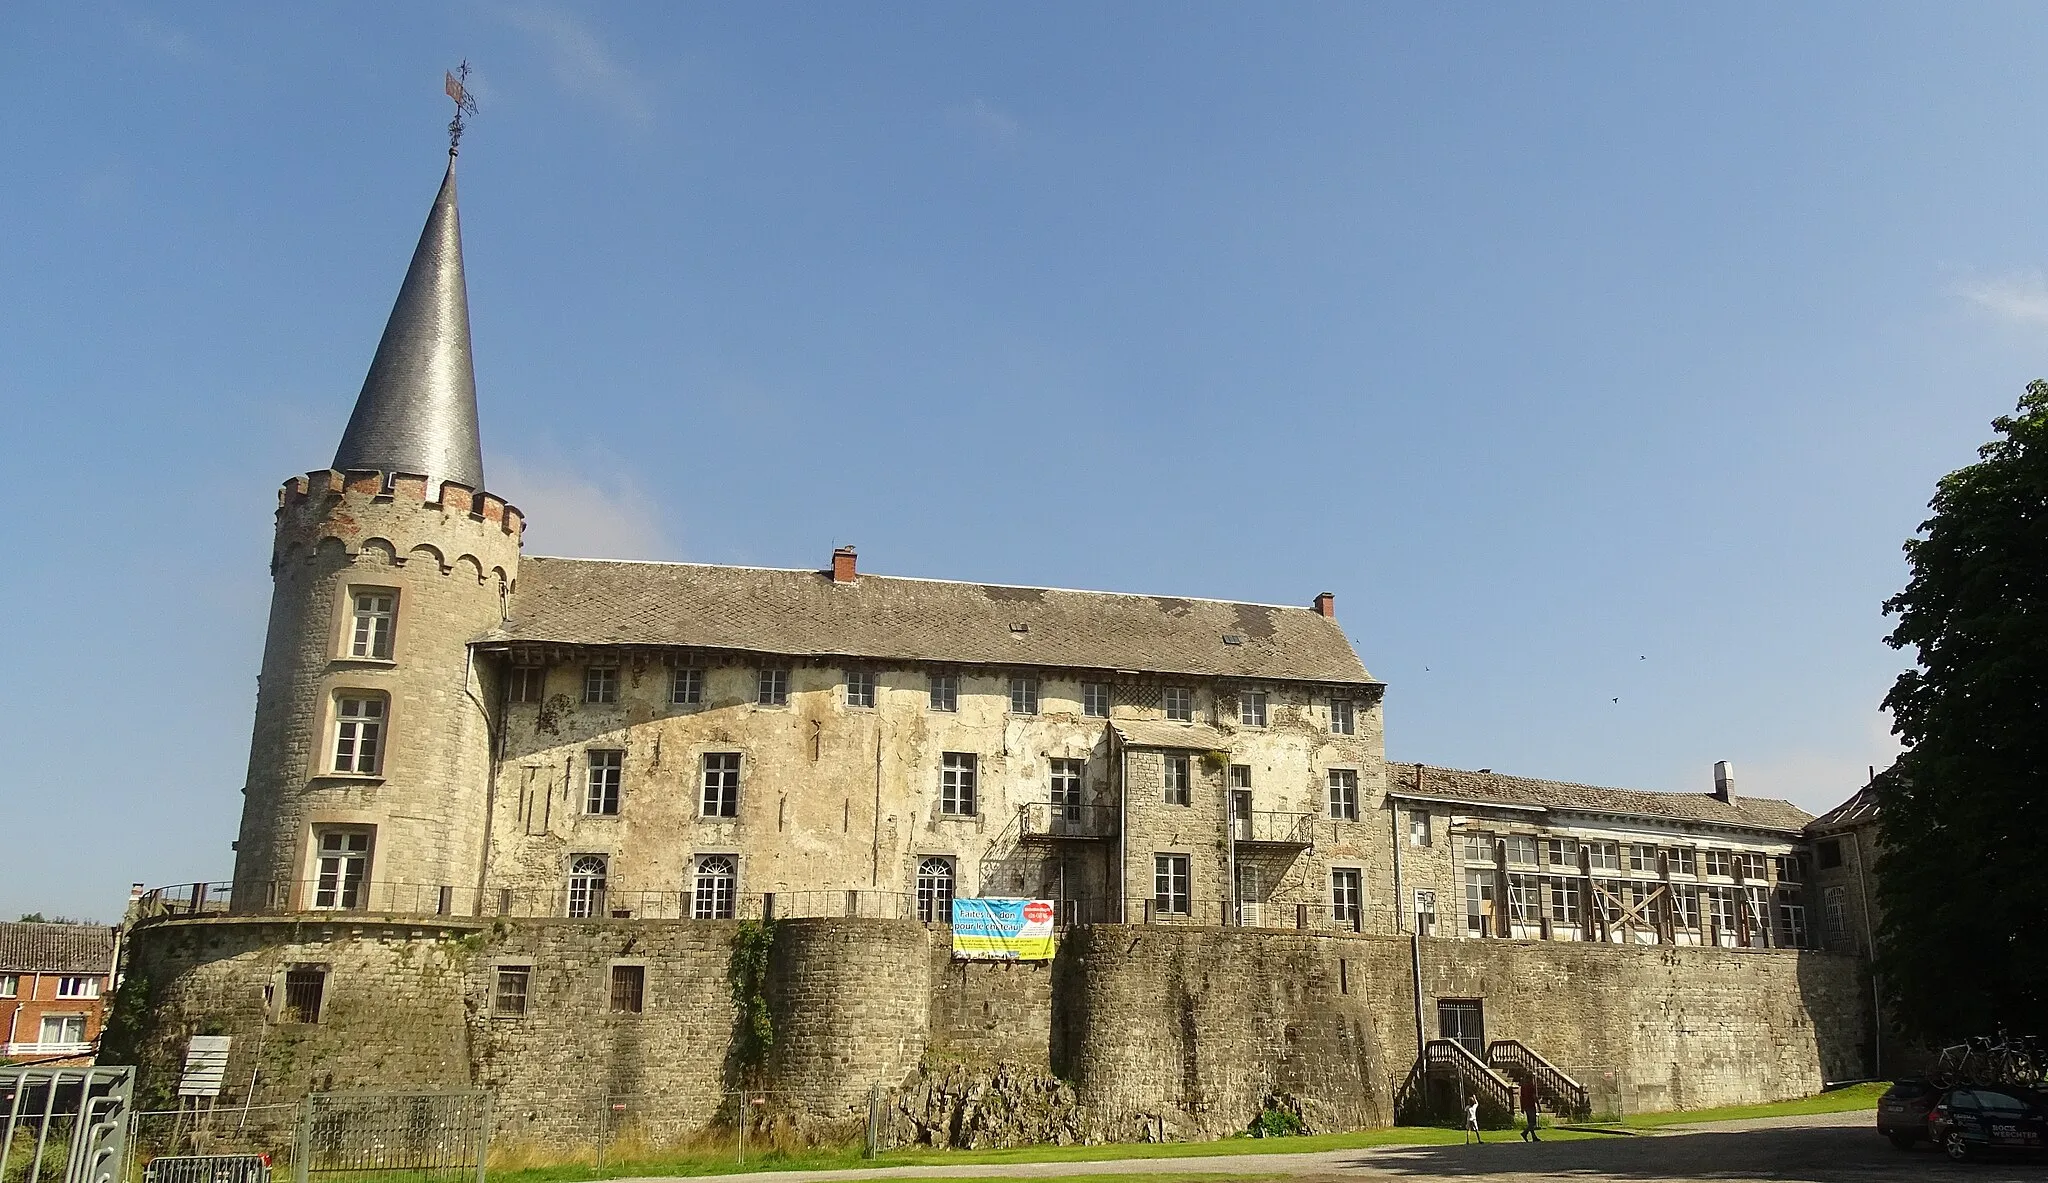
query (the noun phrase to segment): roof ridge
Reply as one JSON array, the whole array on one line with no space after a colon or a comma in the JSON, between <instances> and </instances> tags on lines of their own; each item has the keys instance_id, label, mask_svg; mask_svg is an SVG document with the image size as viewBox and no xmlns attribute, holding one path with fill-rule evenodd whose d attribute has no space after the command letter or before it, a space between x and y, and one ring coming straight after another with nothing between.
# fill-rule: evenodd
<instances>
[{"instance_id":1,"label":"roof ridge","mask_svg":"<svg viewBox=\"0 0 2048 1183\"><path fill-rule=\"evenodd\" d=\"M1477 769L1466 769L1420 763L1421 768L1470 776L1488 776L1563 787L1638 794L1649 796L1700 798L1722 800L1711 791L1648 789L1570 781ZM1737 805L1753 801L1784 805L1805 811L1788 799L1739 794L1726 804ZM1389 766L1415 768L1419 762L1387 760Z\"/></svg>"}]
</instances>

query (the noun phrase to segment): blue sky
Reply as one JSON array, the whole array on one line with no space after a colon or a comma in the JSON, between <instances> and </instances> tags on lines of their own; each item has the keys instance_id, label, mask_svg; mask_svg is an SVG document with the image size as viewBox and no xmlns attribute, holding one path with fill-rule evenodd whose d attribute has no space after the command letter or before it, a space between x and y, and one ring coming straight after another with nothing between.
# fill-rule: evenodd
<instances>
[{"instance_id":1,"label":"blue sky","mask_svg":"<svg viewBox=\"0 0 2048 1183\"><path fill-rule=\"evenodd\" d=\"M1303 603L1326 589L1369 669L1386 681L1389 757L1659 790L1707 790L1714 759L1736 761L1740 791L1828 807L1894 751L1878 702L1901 665L1879 611L1936 478L1965 462L2048 359L2042 59L2048 9L2021 5L570 5L159 5L82 2L1 12L0 393L6 408L0 611L13 628L0 688L1 909L117 915L127 883L219 878L228 873L266 605L270 513L279 481L330 459L440 175L444 68L469 57L482 107L460 158L463 213L489 484L530 511L529 551L816 567L842 542L882 573Z\"/></svg>"}]
</instances>

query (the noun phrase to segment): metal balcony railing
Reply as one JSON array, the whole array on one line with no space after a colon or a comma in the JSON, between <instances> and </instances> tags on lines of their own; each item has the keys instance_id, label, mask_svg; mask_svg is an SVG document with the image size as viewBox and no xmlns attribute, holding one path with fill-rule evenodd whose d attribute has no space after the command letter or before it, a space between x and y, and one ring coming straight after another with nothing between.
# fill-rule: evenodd
<instances>
[{"instance_id":1,"label":"metal balcony railing","mask_svg":"<svg viewBox=\"0 0 2048 1183\"><path fill-rule=\"evenodd\" d=\"M1272 811L1254 811L1247 813L1239 813L1231 818L1230 826L1232 839L1241 844L1306 847L1312 843L1315 814Z\"/></svg>"},{"instance_id":2,"label":"metal balcony railing","mask_svg":"<svg viewBox=\"0 0 2048 1183\"><path fill-rule=\"evenodd\" d=\"M1051 802L1031 802L1019 806L1020 822L1020 837L1024 839L1078 839L1099 840L1113 838L1118 831L1118 812L1115 806L1074 804Z\"/></svg>"}]
</instances>

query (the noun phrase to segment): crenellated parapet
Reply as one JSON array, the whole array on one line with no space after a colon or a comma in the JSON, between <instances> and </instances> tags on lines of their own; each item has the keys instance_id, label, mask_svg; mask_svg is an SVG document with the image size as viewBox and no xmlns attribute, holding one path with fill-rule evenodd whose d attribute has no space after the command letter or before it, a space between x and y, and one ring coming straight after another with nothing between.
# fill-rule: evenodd
<instances>
[{"instance_id":1,"label":"crenellated parapet","mask_svg":"<svg viewBox=\"0 0 2048 1183\"><path fill-rule=\"evenodd\" d=\"M325 546L336 545L350 557L378 551L396 566L419 560L438 564L443 575L470 569L481 579L493 577L508 586L515 576L524 522L523 512L500 496L448 481L430 489L426 476L368 470L342 471L329 469L291 478L279 488L273 572L295 559L310 559Z\"/></svg>"}]
</instances>

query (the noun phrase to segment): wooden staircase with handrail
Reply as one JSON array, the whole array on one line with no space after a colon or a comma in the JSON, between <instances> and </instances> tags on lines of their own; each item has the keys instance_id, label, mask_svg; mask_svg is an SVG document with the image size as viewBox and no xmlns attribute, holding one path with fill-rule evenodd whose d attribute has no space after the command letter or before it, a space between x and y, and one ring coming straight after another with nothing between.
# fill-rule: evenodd
<instances>
[{"instance_id":1,"label":"wooden staircase with handrail","mask_svg":"<svg viewBox=\"0 0 2048 1183\"><path fill-rule=\"evenodd\" d=\"M1501 1074L1531 1081L1537 1089L1539 1099L1559 1114L1575 1120L1583 1120L1591 1113L1587 1090L1575 1080L1518 1040L1495 1040L1488 1045L1486 1063Z\"/></svg>"},{"instance_id":2,"label":"wooden staircase with handrail","mask_svg":"<svg viewBox=\"0 0 2048 1183\"><path fill-rule=\"evenodd\" d=\"M1467 1048L1452 1039L1437 1039L1426 1042L1407 1079L1396 1094L1395 1105L1397 1120L1413 1120L1425 1102L1428 1079L1449 1076L1460 1082L1462 1093L1476 1096L1511 1117L1515 1110L1515 1084Z\"/></svg>"}]
</instances>

